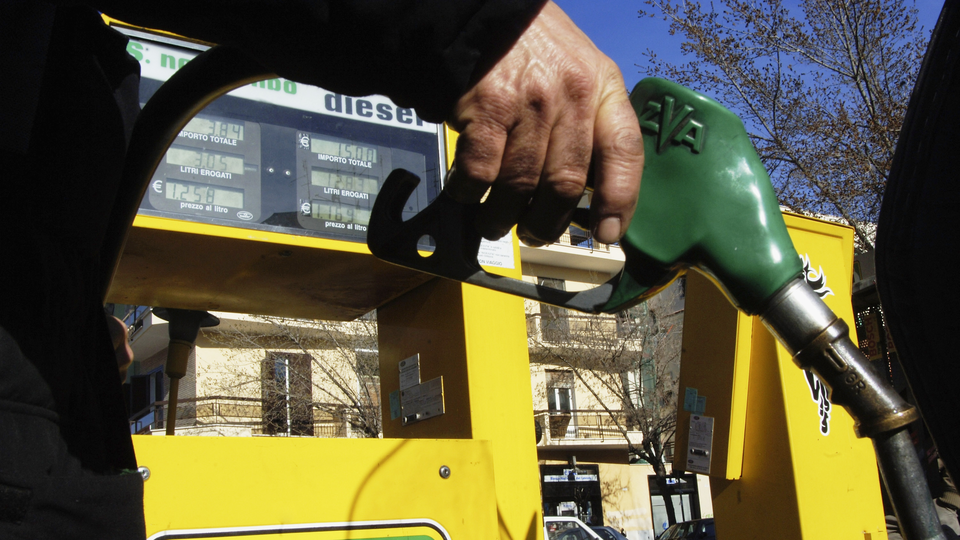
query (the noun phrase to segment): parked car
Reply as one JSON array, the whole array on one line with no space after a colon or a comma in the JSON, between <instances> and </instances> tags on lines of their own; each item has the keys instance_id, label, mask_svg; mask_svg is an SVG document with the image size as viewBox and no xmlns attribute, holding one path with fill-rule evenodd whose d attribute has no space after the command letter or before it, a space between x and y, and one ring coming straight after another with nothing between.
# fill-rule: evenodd
<instances>
[{"instance_id":1,"label":"parked car","mask_svg":"<svg viewBox=\"0 0 960 540\"><path fill-rule=\"evenodd\" d=\"M605 540L627 540L627 538L616 529L612 527L606 526L594 526L590 528L598 535Z\"/></svg>"},{"instance_id":2,"label":"parked car","mask_svg":"<svg viewBox=\"0 0 960 540\"><path fill-rule=\"evenodd\" d=\"M544 516L544 536L546 540L605 540L596 533L580 520L574 517L556 516Z\"/></svg>"},{"instance_id":3,"label":"parked car","mask_svg":"<svg viewBox=\"0 0 960 540\"><path fill-rule=\"evenodd\" d=\"M656 540L716 540L716 537L713 518L705 518L703 519L693 520L675 524L666 529Z\"/></svg>"}]
</instances>

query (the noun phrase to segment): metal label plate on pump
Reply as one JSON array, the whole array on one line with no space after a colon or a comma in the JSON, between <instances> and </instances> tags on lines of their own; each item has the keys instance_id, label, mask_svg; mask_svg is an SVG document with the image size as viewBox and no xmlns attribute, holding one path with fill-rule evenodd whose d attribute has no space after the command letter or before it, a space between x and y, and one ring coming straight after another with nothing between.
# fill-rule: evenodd
<instances>
[{"instance_id":1,"label":"metal label plate on pump","mask_svg":"<svg viewBox=\"0 0 960 540\"><path fill-rule=\"evenodd\" d=\"M439 416L444 414L443 380L440 376L423 383L420 382L420 373L419 354L416 354L399 362L400 380L399 400L400 414L404 426Z\"/></svg>"}]
</instances>

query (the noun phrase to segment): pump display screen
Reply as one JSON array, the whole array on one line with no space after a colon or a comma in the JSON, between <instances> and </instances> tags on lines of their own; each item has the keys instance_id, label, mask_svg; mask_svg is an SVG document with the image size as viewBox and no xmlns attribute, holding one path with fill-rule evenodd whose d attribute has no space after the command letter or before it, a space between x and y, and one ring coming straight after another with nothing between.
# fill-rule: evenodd
<instances>
[{"instance_id":1,"label":"pump display screen","mask_svg":"<svg viewBox=\"0 0 960 540\"><path fill-rule=\"evenodd\" d=\"M261 127L259 123L234 119L219 115L201 114L190 120L177 135L158 167L148 193L147 201L157 210L203 218L236 221L255 221L261 215Z\"/></svg>"},{"instance_id":2,"label":"pump display screen","mask_svg":"<svg viewBox=\"0 0 960 540\"><path fill-rule=\"evenodd\" d=\"M440 192L440 175L444 163L442 127L421 120L414 110L399 106L383 96L352 97L278 78L246 84L214 100L183 125L158 164L140 207L140 214L216 225L364 243L372 209L388 174L400 167L420 177L423 181L404 204L403 217L412 217ZM137 33L131 36L128 49L140 61L141 77L140 95L145 107L166 79L198 54L193 45L185 45L172 38L159 43Z\"/></svg>"},{"instance_id":3,"label":"pump display screen","mask_svg":"<svg viewBox=\"0 0 960 540\"><path fill-rule=\"evenodd\" d=\"M165 185L165 197L171 200L195 203L210 204L239 209L243 207L244 194L243 190L175 180L166 180Z\"/></svg>"},{"instance_id":4,"label":"pump display screen","mask_svg":"<svg viewBox=\"0 0 960 540\"><path fill-rule=\"evenodd\" d=\"M351 224L368 225L370 220L371 211L369 210L345 206L338 204L319 202L311 202L311 217L318 220L343 222Z\"/></svg>"},{"instance_id":5,"label":"pump display screen","mask_svg":"<svg viewBox=\"0 0 960 540\"><path fill-rule=\"evenodd\" d=\"M364 237L374 202L384 179L394 168L403 168L413 171L423 171L425 167L425 156L419 153L360 142L346 137L299 131L297 135L297 158L302 167L303 181L298 182L298 199L301 205L297 223L306 229L315 230L346 237ZM415 213L426 204L426 199L410 203L410 212Z\"/></svg>"}]
</instances>

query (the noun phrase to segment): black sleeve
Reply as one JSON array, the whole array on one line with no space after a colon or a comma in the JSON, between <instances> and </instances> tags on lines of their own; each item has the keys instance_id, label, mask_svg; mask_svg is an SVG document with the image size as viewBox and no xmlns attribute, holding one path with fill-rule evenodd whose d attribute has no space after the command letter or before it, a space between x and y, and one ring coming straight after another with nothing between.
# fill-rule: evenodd
<instances>
[{"instance_id":1,"label":"black sleeve","mask_svg":"<svg viewBox=\"0 0 960 540\"><path fill-rule=\"evenodd\" d=\"M458 98L502 57L540 10L544 0L138 0L90 0L101 11L128 23L170 31L210 42L236 44L280 76L350 95L385 94L402 106L415 108L423 119L438 122L444 120Z\"/></svg>"}]
</instances>

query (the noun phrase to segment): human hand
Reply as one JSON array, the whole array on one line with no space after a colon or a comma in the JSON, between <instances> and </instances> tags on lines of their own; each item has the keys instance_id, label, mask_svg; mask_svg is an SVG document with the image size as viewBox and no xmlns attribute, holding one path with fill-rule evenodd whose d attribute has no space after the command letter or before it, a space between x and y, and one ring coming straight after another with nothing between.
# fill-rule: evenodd
<instances>
[{"instance_id":1,"label":"human hand","mask_svg":"<svg viewBox=\"0 0 960 540\"><path fill-rule=\"evenodd\" d=\"M566 229L585 188L588 171L593 168L595 188L591 205L591 228L597 241L615 243L625 232L636 205L643 162L643 148L639 124L628 97L619 68L584 35L557 5L549 1L506 56L459 100L448 123L459 132L454 168L444 190L458 202L477 203L491 189L476 218L479 231L487 239L501 238L516 223L521 241L534 247L555 241Z\"/></svg>"}]
</instances>

